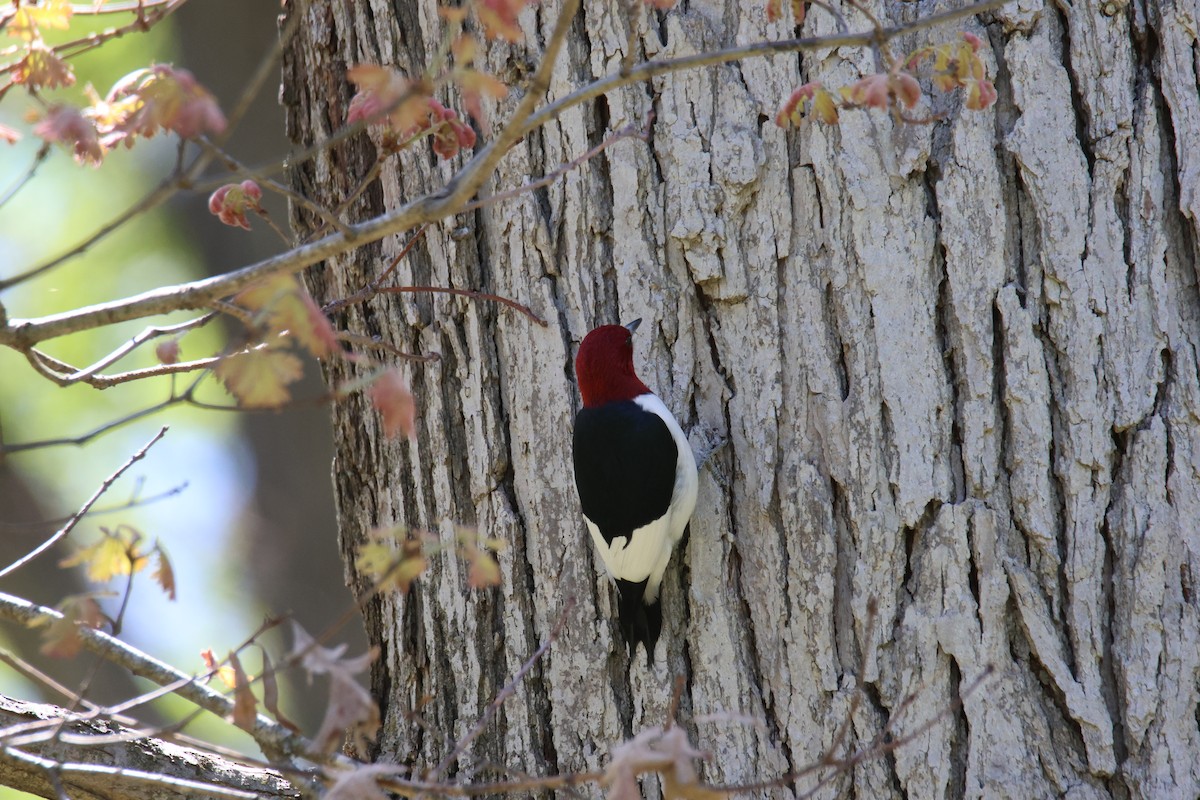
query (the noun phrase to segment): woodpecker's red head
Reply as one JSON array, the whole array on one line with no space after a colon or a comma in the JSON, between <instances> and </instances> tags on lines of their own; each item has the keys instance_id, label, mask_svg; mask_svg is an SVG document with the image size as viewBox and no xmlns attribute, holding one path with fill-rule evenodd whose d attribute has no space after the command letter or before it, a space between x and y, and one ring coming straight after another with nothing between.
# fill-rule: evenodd
<instances>
[{"instance_id":1,"label":"woodpecker's red head","mask_svg":"<svg viewBox=\"0 0 1200 800\"><path fill-rule=\"evenodd\" d=\"M612 402L630 400L650 391L636 375L633 364L632 335L642 320L638 319L624 325L606 325L593 330L585 337L579 349L575 363L577 377L584 407L594 408Z\"/></svg>"}]
</instances>

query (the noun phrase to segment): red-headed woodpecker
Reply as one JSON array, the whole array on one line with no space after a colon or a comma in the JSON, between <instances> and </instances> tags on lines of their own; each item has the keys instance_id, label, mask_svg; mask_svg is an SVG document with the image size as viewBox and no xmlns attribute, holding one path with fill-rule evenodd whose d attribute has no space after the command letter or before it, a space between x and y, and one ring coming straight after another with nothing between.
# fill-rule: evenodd
<instances>
[{"instance_id":1,"label":"red-headed woodpecker","mask_svg":"<svg viewBox=\"0 0 1200 800\"><path fill-rule=\"evenodd\" d=\"M575 363L583 406L576 418L573 441L575 479L587 528L609 573L616 579L620 628L632 655L639 641L645 645L648 665L652 665L655 646L661 630L660 586L674 545L680 540L695 507L698 482L695 458L679 424L663 402L637 377L633 364L632 335L640 323L640 318L624 326L609 325L596 328L583 339Z\"/></svg>"}]
</instances>

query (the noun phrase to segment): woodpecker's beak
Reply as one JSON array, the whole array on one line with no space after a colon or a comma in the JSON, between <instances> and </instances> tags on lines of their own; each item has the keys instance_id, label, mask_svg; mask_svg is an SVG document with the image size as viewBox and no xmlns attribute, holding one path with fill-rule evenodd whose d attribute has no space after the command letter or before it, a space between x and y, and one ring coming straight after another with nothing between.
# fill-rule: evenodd
<instances>
[{"instance_id":1,"label":"woodpecker's beak","mask_svg":"<svg viewBox=\"0 0 1200 800\"><path fill-rule=\"evenodd\" d=\"M624 325L625 328L632 334L637 330L643 319L639 318Z\"/></svg>"}]
</instances>

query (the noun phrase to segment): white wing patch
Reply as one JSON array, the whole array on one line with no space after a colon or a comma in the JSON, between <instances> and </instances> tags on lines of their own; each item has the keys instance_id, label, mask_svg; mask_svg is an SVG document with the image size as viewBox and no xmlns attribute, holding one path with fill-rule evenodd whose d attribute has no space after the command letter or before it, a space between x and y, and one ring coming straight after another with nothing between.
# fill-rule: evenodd
<instances>
[{"instance_id":1,"label":"white wing patch","mask_svg":"<svg viewBox=\"0 0 1200 800\"><path fill-rule=\"evenodd\" d=\"M693 452L678 423L662 401L656 395L647 393L634 399L642 409L658 416L664 421L678 449L675 484L668 514L634 531L629 542L624 536L614 538L611 545L605 541L597 526L585 516L585 521L597 549L609 573L615 578L635 582L649 579L644 597L645 602L652 603L658 598L659 588L674 545L680 540L695 507L698 484L697 470Z\"/></svg>"}]
</instances>

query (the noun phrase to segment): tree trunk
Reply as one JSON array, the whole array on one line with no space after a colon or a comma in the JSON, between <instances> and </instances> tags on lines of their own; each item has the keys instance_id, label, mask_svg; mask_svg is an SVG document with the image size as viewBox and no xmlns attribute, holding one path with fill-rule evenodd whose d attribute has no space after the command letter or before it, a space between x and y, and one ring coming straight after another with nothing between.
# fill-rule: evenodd
<instances>
[{"instance_id":1,"label":"tree trunk","mask_svg":"<svg viewBox=\"0 0 1200 800\"><path fill-rule=\"evenodd\" d=\"M617 743L666 717L676 675L684 677L680 718L710 759L703 777L722 784L772 778L817 761L852 713L847 752L890 729L897 736L946 711L945 718L894 752L861 763L820 791L818 797L1195 797L1200 795L1200 610L1195 599L1200 571L1200 296L1197 291L1200 137L1194 2L1047 5L1029 0L976 20L913 34L897 51L977 33L1001 99L987 112L965 111L958 96L934 95L932 125L897 125L881 111L845 111L840 125L785 132L771 121L784 97L806 79L844 87L877 67L868 47L779 56L657 78L570 110L515 146L487 191L519 187L654 113L651 137L621 141L549 185L431 227L395 271L395 284L480 289L527 303L549 326L485 301L440 295L383 295L345 310L335 324L441 360L404 365L420 407L415 441L391 441L361 396L335 406L335 485L348 580L365 592L350 555L375 527L402 524L452 537L457 523L505 540L500 589L472 591L454 557L437 557L406 598L392 593L368 604L367 629L382 650L373 685L385 713L377 757L425 768L441 761L564 614L564 630L451 774L489 776L488 762L535 775L603 769ZM571 475L570 432L579 401L571 359L589 328L643 316L634 347L640 374L675 413L697 448L721 437L728 443L702 466L697 513L664 582L664 648L653 670L627 657L614 625L616 598L582 523ZM416 74L440 44L436 2L292 2L305 19L284 64L290 136L308 145L342 124L351 92L344 70L355 62L394 64ZM635 14L637 58L673 57L792 34L753 0L692 0L668 12ZM631 16L620 3L586 0L552 79L550 100L621 68ZM370 216L445 184L455 169L422 146L391 159L351 214ZM491 121L502 125L556 20L559 0L544 0L521 14L524 44L493 46L488 66L515 89ZM298 169L297 188L333 208L376 157L363 135ZM408 240L402 236L326 264L309 277L318 302L348 295L382 272ZM886 24L941 11L939 3L867 3ZM803 34L836 33L831 16L813 5ZM990 665L996 671L957 708L952 704ZM329 366L331 384L356 377L353 364ZM845 5L853 31L867 24Z\"/></svg>"}]
</instances>

